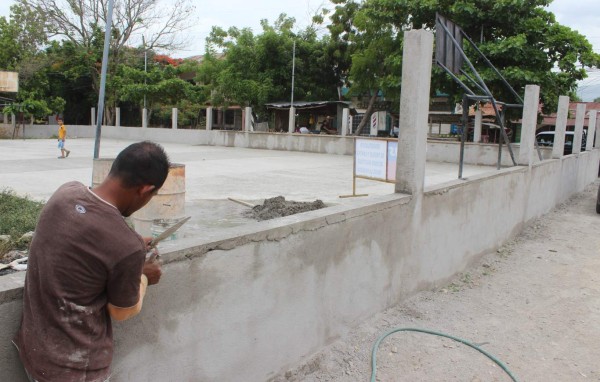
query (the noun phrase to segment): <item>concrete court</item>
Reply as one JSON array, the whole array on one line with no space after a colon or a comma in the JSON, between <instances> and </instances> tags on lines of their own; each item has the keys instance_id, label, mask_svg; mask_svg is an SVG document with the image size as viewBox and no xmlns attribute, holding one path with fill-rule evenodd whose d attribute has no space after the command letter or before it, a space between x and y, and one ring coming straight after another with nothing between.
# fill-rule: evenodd
<instances>
[{"instance_id":1,"label":"concrete court","mask_svg":"<svg viewBox=\"0 0 600 382\"><path fill-rule=\"evenodd\" d=\"M328 205L349 203L355 198L338 198L352 193L352 156L208 146L197 146L167 143L163 144L172 162L186 164L186 213L194 218L186 225L191 228L195 225L205 231L248 223L248 219L240 216L247 207L226 200L229 197L259 203L266 198L282 195L288 200L303 201L323 200ZM66 146L72 152L68 159L58 159L57 141L52 139L0 140L0 189L9 188L20 194L44 201L63 183L74 180L87 184L91 183L94 140L87 138L67 139ZM427 162L425 186L457 180L458 164ZM394 192L394 184L357 179L356 194L382 195ZM117 153L133 141L101 139L100 158L116 157ZM464 171L465 177L495 171L495 167L466 165Z\"/></svg>"}]
</instances>

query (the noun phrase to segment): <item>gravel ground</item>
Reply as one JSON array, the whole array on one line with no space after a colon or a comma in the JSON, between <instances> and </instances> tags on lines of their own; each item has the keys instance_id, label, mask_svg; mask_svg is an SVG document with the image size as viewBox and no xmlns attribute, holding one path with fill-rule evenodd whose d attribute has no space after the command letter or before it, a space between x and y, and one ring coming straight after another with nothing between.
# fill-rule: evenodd
<instances>
[{"instance_id":1,"label":"gravel ground","mask_svg":"<svg viewBox=\"0 0 600 382\"><path fill-rule=\"evenodd\" d=\"M453 282L440 289L421 292L363 323L353 331L292 369L276 377L272 381L369 381L371 374L371 349L378 337L391 329L410 327L442 332L475 343L502 361L519 381L600 381L600 223L600 216L595 213L597 182L548 214L530 223L521 234L494 253L486 254L476 266L457 276ZM402 332L393 334L383 341L377 355L377 381L511 381L510 377L488 358L471 348L449 339L421 333Z\"/></svg>"}]
</instances>

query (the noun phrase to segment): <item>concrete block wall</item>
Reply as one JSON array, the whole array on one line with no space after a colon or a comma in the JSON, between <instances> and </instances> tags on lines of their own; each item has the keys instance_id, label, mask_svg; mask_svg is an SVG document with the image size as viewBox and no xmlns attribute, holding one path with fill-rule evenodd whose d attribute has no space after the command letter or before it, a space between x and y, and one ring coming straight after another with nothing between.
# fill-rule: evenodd
<instances>
[{"instance_id":1,"label":"concrete block wall","mask_svg":"<svg viewBox=\"0 0 600 382\"><path fill-rule=\"evenodd\" d=\"M170 252L164 254L164 276L159 285L150 289L140 317L115 325L116 350L111 381L185 380L264 381L292 366L348 332L360 322L420 290L443 284L486 252L492 251L521 230L524 224L548 211L597 178L600 149L546 161L528 167L514 167L427 188L419 195L396 194L354 201L350 204L224 230L221 237L208 242L201 239L185 239ZM21 307L20 294L24 273L0 277L0 313L5 323L0 331L0 380L25 381L10 340L17 328Z\"/></svg>"}]
</instances>

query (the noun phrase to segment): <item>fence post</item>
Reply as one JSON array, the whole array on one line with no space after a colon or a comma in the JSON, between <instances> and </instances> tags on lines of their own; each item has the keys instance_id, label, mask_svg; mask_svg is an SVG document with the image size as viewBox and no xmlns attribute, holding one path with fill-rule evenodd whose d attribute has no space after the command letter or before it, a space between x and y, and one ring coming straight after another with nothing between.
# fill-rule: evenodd
<instances>
[{"instance_id":1,"label":"fence post","mask_svg":"<svg viewBox=\"0 0 600 382\"><path fill-rule=\"evenodd\" d=\"M584 122L586 110L586 104L582 103L578 103L576 111L576 117L574 137L572 151L573 154L580 154L581 150L583 131Z\"/></svg>"},{"instance_id":2,"label":"fence post","mask_svg":"<svg viewBox=\"0 0 600 382\"><path fill-rule=\"evenodd\" d=\"M423 30L411 30L404 32L404 46L402 68L402 89L401 93L399 131L397 156L396 179L395 192L419 195L423 192L424 184L426 157L427 129L428 121L430 85L433 45L433 33Z\"/></svg>"},{"instance_id":3,"label":"fence post","mask_svg":"<svg viewBox=\"0 0 600 382\"><path fill-rule=\"evenodd\" d=\"M533 161L533 153L539 103L539 99L540 87L536 85L526 85L522 120L522 124L520 142L520 147L518 161L518 165L531 166Z\"/></svg>"},{"instance_id":4,"label":"fence post","mask_svg":"<svg viewBox=\"0 0 600 382\"><path fill-rule=\"evenodd\" d=\"M172 108L172 127L173 129L177 129L178 127L178 109L176 108Z\"/></svg>"},{"instance_id":5,"label":"fence post","mask_svg":"<svg viewBox=\"0 0 600 382\"><path fill-rule=\"evenodd\" d=\"M120 107L117 107L115 110L115 118L116 116L115 125L116 127L120 127L121 123L121 112Z\"/></svg>"},{"instance_id":6,"label":"fence post","mask_svg":"<svg viewBox=\"0 0 600 382\"><path fill-rule=\"evenodd\" d=\"M555 133L553 146L552 153L552 158L557 159L561 158L564 154L564 147L566 126L568 117L569 100L569 96L560 96L558 106L557 113L557 117L555 127Z\"/></svg>"}]
</instances>

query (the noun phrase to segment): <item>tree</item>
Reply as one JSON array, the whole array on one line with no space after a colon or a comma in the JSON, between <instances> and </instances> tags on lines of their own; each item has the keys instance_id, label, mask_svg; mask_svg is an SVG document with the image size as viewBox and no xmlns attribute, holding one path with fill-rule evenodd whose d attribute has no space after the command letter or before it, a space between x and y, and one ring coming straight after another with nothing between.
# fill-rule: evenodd
<instances>
[{"instance_id":1,"label":"tree","mask_svg":"<svg viewBox=\"0 0 600 382\"><path fill-rule=\"evenodd\" d=\"M162 49L167 50L179 48L186 44L180 33L191 26L190 19L194 9L189 0L176 0L171 7L162 6L158 0L115 0L114 5L110 46L110 59L108 75L108 81L113 77L118 66L127 60L127 56L131 51L130 44L142 44L144 50ZM17 0L17 4L30 7L43 17L43 30L49 38L56 37L76 49L80 55L87 55L96 59L88 68L93 90L97 94L99 90L104 31L108 16L107 2L94 0ZM105 123L113 120L112 109L116 106L117 94L106 92Z\"/></svg>"},{"instance_id":2,"label":"tree","mask_svg":"<svg viewBox=\"0 0 600 382\"><path fill-rule=\"evenodd\" d=\"M8 20L4 17L0 17L0 69L7 69L19 72L19 89L14 102L3 109L4 113L11 113L26 119L33 118L44 118L53 112L63 112L66 100L58 96L54 96L50 94L47 80L44 71L48 63L47 56L40 48L47 43L46 36L43 32L41 27L44 21L43 15L39 14L31 7L27 3L10 6L11 13Z\"/></svg>"},{"instance_id":3,"label":"tree","mask_svg":"<svg viewBox=\"0 0 600 382\"><path fill-rule=\"evenodd\" d=\"M149 111L148 118L151 118L153 110L158 110L163 117L170 116L173 105L183 111L180 115L179 121L185 123L195 115L195 111L187 111L195 105L202 103L207 99L204 89L180 78L182 73L195 73L198 69L198 64L192 61L178 60L162 55L151 56L150 65L146 71L143 67L136 67L128 65L121 65L111 82L110 91L118 96L118 103L129 103L141 107L145 100Z\"/></svg>"},{"instance_id":4,"label":"tree","mask_svg":"<svg viewBox=\"0 0 600 382\"><path fill-rule=\"evenodd\" d=\"M494 1L462 0L432 0L428 1L406 0L367 0L360 2L349 0L331 0L335 7L330 28L334 41L338 35L344 37L352 62L349 78L352 87L363 91L370 88L373 96L375 87L384 90L385 96L397 104L397 90L401 80L401 55L403 31L412 28L434 29L436 12L440 12L463 28L467 35L477 39L478 46L515 89L519 93L523 95L525 84L540 84L542 101L547 110L555 109L559 94L574 94L577 81L585 77L585 72L580 66L597 67L600 63L599 55L594 53L590 43L578 33L557 23L553 14L545 10L550 0L502 0ZM486 67L484 62L467 48L467 53L497 99L513 103L517 102L494 72ZM449 77L437 69L432 82L432 90L441 90L456 96L462 91Z\"/></svg>"},{"instance_id":5,"label":"tree","mask_svg":"<svg viewBox=\"0 0 600 382\"><path fill-rule=\"evenodd\" d=\"M197 81L206 85L211 94L211 102L216 105L234 104L251 106L261 114L266 102L276 100L290 100L291 94L292 72L294 41L296 45L295 64L295 77L294 100L327 100L338 99L337 90L340 80L333 68L332 52L329 48L329 36L320 39L313 26L294 33L295 20L282 13L272 26L267 20L261 20L262 32L256 35L249 29L230 28L226 31L218 27L213 28L207 40L207 51L198 74Z\"/></svg>"},{"instance_id":6,"label":"tree","mask_svg":"<svg viewBox=\"0 0 600 382\"><path fill-rule=\"evenodd\" d=\"M114 0L111 48L116 51L134 42L141 43L141 36L146 35L146 49L158 49L167 50L181 48L185 42L180 33L191 26L189 18L192 14L194 9L189 0L177 0L170 6L162 6L158 0ZM103 32L107 19L108 11L108 2L93 0L17 0L17 4L34 8L39 14L44 16L44 30L49 37L57 37L71 41L73 44L88 47L94 45L96 29L100 28Z\"/></svg>"},{"instance_id":7,"label":"tree","mask_svg":"<svg viewBox=\"0 0 600 382\"><path fill-rule=\"evenodd\" d=\"M44 22L43 16L35 12L28 4L23 5L14 5L9 8L11 12L9 18L0 17L0 69L17 70L23 62L39 53L40 49L47 41L46 35L43 32L41 27Z\"/></svg>"},{"instance_id":8,"label":"tree","mask_svg":"<svg viewBox=\"0 0 600 382\"><path fill-rule=\"evenodd\" d=\"M366 112L355 133L360 134L367 122L379 95L383 93L387 99L398 99L400 84L400 75L402 60L402 29L397 24L398 20L408 17L407 11L397 6L396 2L387 2L383 4L371 1L359 2L351 0L332 0L335 8L331 18L331 23L328 27L332 35L332 39L337 55L338 68L342 69L351 90L351 95L369 95L369 101ZM330 11L323 9L324 15Z\"/></svg>"}]
</instances>

